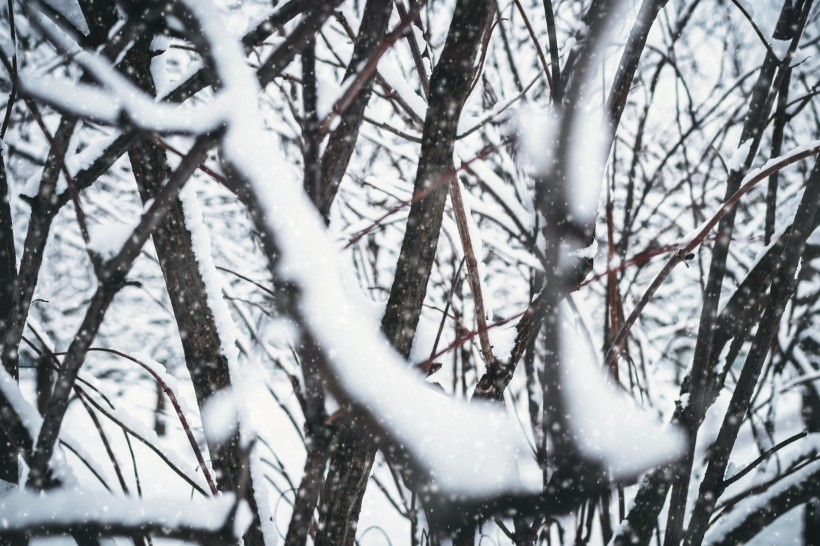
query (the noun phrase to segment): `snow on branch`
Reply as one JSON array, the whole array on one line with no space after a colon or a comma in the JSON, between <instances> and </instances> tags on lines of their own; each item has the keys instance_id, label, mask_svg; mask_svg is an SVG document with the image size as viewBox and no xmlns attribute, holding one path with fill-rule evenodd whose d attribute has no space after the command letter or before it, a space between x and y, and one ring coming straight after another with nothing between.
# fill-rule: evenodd
<instances>
[{"instance_id":1,"label":"snow on branch","mask_svg":"<svg viewBox=\"0 0 820 546\"><path fill-rule=\"evenodd\" d=\"M639 409L631 398L611 384L611 378L596 357L589 342L567 321L562 321L561 338L562 376L568 416L566 420L578 441L582 454L608 467L614 478L637 476L646 469L674 459L684 447L684 437L681 430L672 426L662 427L654 416Z\"/></svg>"},{"instance_id":2,"label":"snow on branch","mask_svg":"<svg viewBox=\"0 0 820 546\"><path fill-rule=\"evenodd\" d=\"M105 536L149 535L202 542L235 542L243 533L250 521L250 513L244 502L237 504L233 494L222 495L208 500L183 498L179 499L148 500L130 497L118 497L88 492L79 493L71 489L44 493L21 491L0 496L0 538L25 533L26 537L44 536L86 531Z\"/></svg>"},{"instance_id":3,"label":"snow on branch","mask_svg":"<svg viewBox=\"0 0 820 546\"><path fill-rule=\"evenodd\" d=\"M225 125L221 135L222 159L236 180L247 183L254 220L270 246L268 256L274 276L295 285L295 304L287 310L299 324L305 337L317 341L322 350L322 369L337 397L351 404L366 423L378 444L384 435L401 447L434 490L443 495L490 498L507 494L538 495L543 491L543 475L519 426L501 407L460 403L429 388L389 345L368 312L347 296L338 273L338 253L313 205L303 191L297 174L264 128L258 107L259 81L245 61L245 50L227 31L214 6L203 0L182 0L197 24L222 87L211 104L197 110L158 103L124 78L103 57L81 50L41 15L32 16L51 42L70 55L103 87L82 86L66 80L44 79L27 71L20 76L23 92L60 110L115 126L125 121L140 128L165 133L205 134ZM583 456L611 470L615 476L634 476L651 465L674 458L681 442L676 432L664 430L635 411L631 402L607 386L591 349L577 340L571 327L562 332L561 378L570 422ZM565 173L567 181L568 217L579 225L595 220L603 169L603 146L595 143L591 162L572 156L583 151L579 144L610 130L590 121L599 119L598 114L578 113L552 121L550 140L557 141L558 130L573 137L569 165L578 167ZM181 194L191 223L199 261L209 288L209 303L219 312L224 354L235 361L233 325L219 290L195 194ZM523 226L530 227L529 214L498 182L497 198ZM131 519L89 520L84 525L152 526L169 514L148 511L145 522ZM79 518L82 504L60 516L64 529L81 522L65 520L72 514ZM190 168L201 161L211 143L203 137ZM166 526L191 529L185 512ZM114 261L133 261L123 250ZM139 429L124 416L116 416L133 430ZM116 502L111 514L127 515ZM186 473L189 480L198 482L200 476ZM548 142L548 153L560 142ZM145 227L139 247L149 235ZM560 148L553 155L566 156Z\"/></svg>"},{"instance_id":4,"label":"snow on branch","mask_svg":"<svg viewBox=\"0 0 820 546\"><path fill-rule=\"evenodd\" d=\"M167 133L200 134L212 131L220 127L225 119L231 106L228 97L217 94L211 103L195 108L155 102L153 98L142 91L121 74L101 55L87 51L71 40L51 21L44 14L31 9L31 19L53 44L74 59L101 87L92 86L61 78L37 76L32 70L25 70L20 75L20 88L22 93L45 103L60 111L109 125L117 125L125 122L142 129Z\"/></svg>"},{"instance_id":5,"label":"snow on branch","mask_svg":"<svg viewBox=\"0 0 820 546\"><path fill-rule=\"evenodd\" d=\"M753 494L736 505L727 513L721 516L705 537L704 546L727 546L746 543L778 517L812 498L820 487L820 460L815 460L801 467L796 471L783 477L759 494Z\"/></svg>"},{"instance_id":6,"label":"snow on branch","mask_svg":"<svg viewBox=\"0 0 820 546\"><path fill-rule=\"evenodd\" d=\"M198 18L205 37L212 45L212 53L220 79L227 84L223 92L231 96L235 105L222 143L224 159L245 178L264 212L263 227L271 236L282 255L276 268L279 276L296 284L300 292L297 318L328 356L326 374L332 377L340 393L372 418L374 424L411 453L442 492L465 495L493 495L501 493L540 491L540 470L529 454L529 449L515 422L501 410L483 406L473 407L452 400L430 389L404 363L381 336L378 324L365 318L369 315L347 297L337 272L337 250L329 239L319 216L298 185L295 174L263 129L256 108L256 96L260 88L251 71L241 62L242 52L239 44L227 36L215 10L208 3L187 0L188 9ZM523 474L539 478L528 483L520 483L519 462ZM270 184L270 173L277 173L277 185Z\"/></svg>"},{"instance_id":7,"label":"snow on branch","mask_svg":"<svg viewBox=\"0 0 820 546\"><path fill-rule=\"evenodd\" d=\"M258 225L275 244L275 274L297 286L298 302L293 313L308 335L318 342L327 358L325 372L338 393L367 416L369 422L405 449L425 472L432 485L442 494L490 497L507 493L540 493L542 475L514 421L501 410L479 404L468 406L431 391L404 363L380 335L378 325L347 296L337 273L337 250L330 241L320 219L298 183L295 174L261 126L255 98L259 90L257 80L242 62L242 48L228 37L214 9L208 3L185 0L189 10L196 16L207 41L212 45L212 54L220 80L226 83L223 91L237 107L233 109L221 143L225 163L250 185L249 189L258 204ZM663 434L653 439L665 444L649 451L653 462L677 451ZM626 472L636 473L638 462L626 469L627 463L615 465ZM613 448L607 441L599 451L604 459ZM270 173L277 173L277 184L270 184ZM611 413L619 416L620 406L613 406Z\"/></svg>"}]
</instances>

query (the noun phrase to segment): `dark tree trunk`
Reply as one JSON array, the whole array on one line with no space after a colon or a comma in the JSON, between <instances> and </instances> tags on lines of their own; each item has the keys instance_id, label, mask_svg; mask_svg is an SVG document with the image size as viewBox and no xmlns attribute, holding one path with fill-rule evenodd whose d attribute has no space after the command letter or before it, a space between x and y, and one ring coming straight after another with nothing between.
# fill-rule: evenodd
<instances>
[{"instance_id":1,"label":"dark tree trunk","mask_svg":"<svg viewBox=\"0 0 820 546\"><path fill-rule=\"evenodd\" d=\"M176 198L152 236L178 327L188 370L191 376L199 407L203 407L216 392L230 386L229 364L221 349L221 342L213 312L208 303L206 289L199 267L181 201ZM224 443L208 445L219 491L245 492L245 498L254 513L254 521L245 534L244 541L247 546L259 546L264 544L257 506L251 486L242 486L243 481L250 478L247 460L241 449L239 434L235 433ZM161 147L146 139L133 144L127 152L143 203L154 199L170 173L165 152ZM124 60L123 69L145 92L155 95L155 88L150 72L150 52L146 41L131 48Z\"/></svg>"},{"instance_id":2,"label":"dark tree trunk","mask_svg":"<svg viewBox=\"0 0 820 546\"><path fill-rule=\"evenodd\" d=\"M803 538L805 546L815 546L820 544L820 497L814 496L806 503L804 515L804 521ZM804 390L802 414L806 430L810 433L816 433L820 432L820 396L813 385L807 385ZM816 487L813 491L817 492Z\"/></svg>"},{"instance_id":3,"label":"dark tree trunk","mask_svg":"<svg viewBox=\"0 0 820 546\"><path fill-rule=\"evenodd\" d=\"M10 317L17 270L13 231L5 164L0 155L0 341L4 338L6 325ZM4 430L0 429L0 480L14 484L18 483L18 471L17 452L11 441L6 435ZM3 359L4 369L12 377L17 379L19 374L15 361Z\"/></svg>"},{"instance_id":4,"label":"dark tree trunk","mask_svg":"<svg viewBox=\"0 0 820 546\"><path fill-rule=\"evenodd\" d=\"M453 152L459 117L473 84L477 67L473 64L495 8L494 2L483 0L459 0L456 4L453 17L443 51L431 77L429 103L425 122L419 163L414 185L414 194L421 197L412 204L390 295L382 322L382 328L387 338L401 355L408 357L421 311L435 255L449 185L454 175ZM319 535L316 542L317 546L348 546L353 543L360 510L375 452L369 439L362 436L357 427L352 427L339 434L338 447L331 457L322 503Z\"/></svg>"},{"instance_id":5,"label":"dark tree trunk","mask_svg":"<svg viewBox=\"0 0 820 546\"><path fill-rule=\"evenodd\" d=\"M314 194L309 192L324 218L328 221L330 209L355 147L360 127L364 117L365 108L369 102L374 76L371 75L359 93L340 118L337 128L330 134L327 146L321 160L321 170L319 183ZM351 60L345 75L345 80L355 77L357 68L374 50L386 33L392 9L393 0L369 0L366 4Z\"/></svg>"}]
</instances>

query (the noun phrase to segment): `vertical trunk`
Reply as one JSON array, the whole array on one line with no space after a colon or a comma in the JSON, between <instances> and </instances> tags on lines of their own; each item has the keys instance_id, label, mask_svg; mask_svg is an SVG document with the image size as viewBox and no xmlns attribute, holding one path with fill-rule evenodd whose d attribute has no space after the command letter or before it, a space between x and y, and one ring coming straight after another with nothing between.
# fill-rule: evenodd
<instances>
[{"instance_id":1,"label":"vertical trunk","mask_svg":"<svg viewBox=\"0 0 820 546\"><path fill-rule=\"evenodd\" d=\"M816 546L820 540L820 496L815 496L806 503L804 515L803 542L805 546ZM815 387L811 385L807 385L804 389L802 414L806 430L810 433L815 433L820 432L820 397Z\"/></svg>"},{"instance_id":2,"label":"vertical trunk","mask_svg":"<svg viewBox=\"0 0 820 546\"><path fill-rule=\"evenodd\" d=\"M47 353L44 353L38 357L36 365L36 385L37 409L41 415L45 415L50 401L53 384L53 379L52 360L53 356Z\"/></svg>"},{"instance_id":3,"label":"vertical trunk","mask_svg":"<svg viewBox=\"0 0 820 546\"><path fill-rule=\"evenodd\" d=\"M454 174L453 151L459 117L477 72L474 61L495 8L494 2L483 0L458 0L440 59L431 76L429 103L425 122L419 163L414 185L414 194L425 196L412 204L393 282L382 325L386 337L401 355L408 356L420 314L434 260L449 184ZM353 543L361 505L375 453L369 441L358 433L354 426L340 434L338 446L331 458L321 510L320 531L316 542L317 546L348 546Z\"/></svg>"},{"instance_id":4,"label":"vertical trunk","mask_svg":"<svg viewBox=\"0 0 820 546\"><path fill-rule=\"evenodd\" d=\"M177 198L152 236L178 327L187 365L200 409L218 391L231 385L228 361L221 349L221 342L213 312L208 303L207 293L194 250L181 201ZM244 541L247 546L255 546L264 544L257 506L251 486L242 486L249 473L240 445L239 433L222 444L208 445L219 491L245 492L245 499L252 509L254 521L245 534ZM170 172L164 150L148 140L143 140L129 147L128 153L141 198L145 203L156 196ZM155 88L150 72L150 53L147 41L133 47L125 57L123 68L142 89L153 95Z\"/></svg>"},{"instance_id":5,"label":"vertical trunk","mask_svg":"<svg viewBox=\"0 0 820 546\"><path fill-rule=\"evenodd\" d=\"M6 171L2 156L0 156L0 341L4 338L7 323L10 318L14 289L16 282L16 255L14 245L13 229L9 199ZM16 450L10 439L6 435L4 430L0 429L0 480L14 484L18 483L18 467ZM14 378L18 378L18 371L16 361L3 359L3 364L7 373Z\"/></svg>"},{"instance_id":6,"label":"vertical trunk","mask_svg":"<svg viewBox=\"0 0 820 546\"><path fill-rule=\"evenodd\" d=\"M322 156L320 179L315 195L312 196L323 217L328 220L331 206L348 165L356 143L360 126L363 120L365 108L370 99L373 77L372 75L339 120L337 128L330 134L327 146ZM386 33L392 9L393 0L367 0L351 60L345 75L345 80L354 77L359 66L374 50Z\"/></svg>"},{"instance_id":7,"label":"vertical trunk","mask_svg":"<svg viewBox=\"0 0 820 546\"><path fill-rule=\"evenodd\" d=\"M614 139L615 131L620 122L621 116L626 105L628 94L645 47L649 32L660 11L666 4L668 0L644 0L642 4L635 24L632 29L614 79L607 101L607 112L611 126L610 140Z\"/></svg>"},{"instance_id":8,"label":"vertical trunk","mask_svg":"<svg viewBox=\"0 0 820 546\"><path fill-rule=\"evenodd\" d=\"M732 209L718 224L717 242L713 250L703 301L690 379L690 403L687 418L684 423L689 439L687 450L677 472L672 490L664 545L673 546L679 544L683 531L683 522L694 456L697 433L704 413L708 387L713 373L709 365L711 361L718 316L718 306L733 232L736 209ZM775 92L779 87L785 73L782 68L775 74L781 63L772 53L767 53L749 103L739 144L752 140L751 150L742 167L730 173L725 196L726 200L738 190L756 152L772 106ZM800 10L792 10L790 0L785 0L774 35L779 38L799 39L802 32L799 22L801 15Z\"/></svg>"}]
</instances>

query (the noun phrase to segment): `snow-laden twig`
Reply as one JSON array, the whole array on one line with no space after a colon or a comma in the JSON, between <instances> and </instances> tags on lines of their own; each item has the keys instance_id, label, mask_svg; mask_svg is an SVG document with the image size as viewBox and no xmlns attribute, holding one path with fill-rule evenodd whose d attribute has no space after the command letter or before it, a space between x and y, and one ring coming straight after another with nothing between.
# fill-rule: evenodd
<instances>
[{"instance_id":1,"label":"snow-laden twig","mask_svg":"<svg viewBox=\"0 0 820 546\"><path fill-rule=\"evenodd\" d=\"M703 543L708 546L729 546L746 543L777 517L787 512L792 508L809 500L820 486L820 461L816 460L777 481L764 491L750 496L734 506L731 511L721 516L707 534Z\"/></svg>"},{"instance_id":2,"label":"snow-laden twig","mask_svg":"<svg viewBox=\"0 0 820 546\"><path fill-rule=\"evenodd\" d=\"M807 431L803 431L790 437L765 451L766 452L760 454L756 459L747 465L741 470L724 480L724 487L727 487L732 484L741 479L769 457L790 444L807 436Z\"/></svg>"},{"instance_id":3,"label":"snow-laden twig","mask_svg":"<svg viewBox=\"0 0 820 546\"><path fill-rule=\"evenodd\" d=\"M205 286L208 306L213 314L220 344L220 351L227 361L231 384L230 396L235 406L234 414L236 421L230 425L238 428L240 441L243 446L250 445L255 439L256 434L251 427L249 408L241 401L248 388L247 381L239 366L237 342L239 334L223 295L223 282L216 269L212 256L212 248L210 236L204 224L203 215L194 187L187 187L179 195L185 216L186 226L191 234L191 239L201 278ZM263 533L268 543L273 543L276 539L276 533L264 483L264 473L260 467L259 456L255 448L248 455L249 472L254 504L259 512L258 516ZM213 419L206 419L203 414L203 428L218 444L228 438L234 432L225 430L212 430Z\"/></svg>"},{"instance_id":4,"label":"snow-laden twig","mask_svg":"<svg viewBox=\"0 0 820 546\"><path fill-rule=\"evenodd\" d=\"M152 451L173 471L189 484L195 490L202 495L208 497L208 485L200 475L172 449L168 449L160 440L154 431L135 418L120 409L112 408L100 400L98 396L77 386L78 393L98 411L135 438Z\"/></svg>"},{"instance_id":5,"label":"snow-laden twig","mask_svg":"<svg viewBox=\"0 0 820 546\"><path fill-rule=\"evenodd\" d=\"M175 378L168 374L163 365L151 359L146 355L131 355L117 350L93 347L88 352L103 352L113 354L136 364L143 368L154 380L160 387L173 407L178 419L211 491L215 495L217 490L209 468L199 447L193 435L190 419L186 414L184 401L176 386Z\"/></svg>"},{"instance_id":6,"label":"snow-laden twig","mask_svg":"<svg viewBox=\"0 0 820 546\"><path fill-rule=\"evenodd\" d=\"M227 494L207 500L185 499L144 500L132 497L118 497L87 492L80 496L74 491L64 490L45 494L26 491L22 491L0 496L0 512L2 516L0 523L0 538L24 533L28 536L46 536L86 530L105 536L128 536L136 533L165 537L201 541L214 541L219 539L233 541L240 537L249 522L246 505L237 503L233 495Z\"/></svg>"},{"instance_id":7,"label":"snow-laden twig","mask_svg":"<svg viewBox=\"0 0 820 546\"><path fill-rule=\"evenodd\" d=\"M441 491L473 495L493 495L508 491L535 491L536 483L520 484L516 460L528 451L525 440L516 433L517 427L501 412L487 407L471 407L457 403L430 390L381 339L378 326L365 318L367 314L347 298L335 266L337 252L325 233L322 222L294 179L295 174L275 151L277 146L265 146L267 139L255 110L258 85L239 58L240 50L224 33L224 29L209 3L187 0L188 9L199 19L204 35L212 45L219 75L226 84L225 92L234 94L234 104L244 105L234 110L222 142L224 158L246 178L264 213L260 223L282 254L275 271L283 278L295 283L300 289L297 318L317 340L328 358L326 373L334 379L339 390L372 419L375 424L413 455ZM270 172L280 173L279 182L274 189L267 180ZM487 432L494 440L492 446L483 446L481 439ZM467 461L480 456L482 463L471 464ZM335 312L326 312L330 304ZM535 462L523 460L525 466Z\"/></svg>"},{"instance_id":8,"label":"snow-laden twig","mask_svg":"<svg viewBox=\"0 0 820 546\"><path fill-rule=\"evenodd\" d=\"M135 126L146 130L188 134L201 134L220 128L232 106L226 97L217 94L211 103L193 109L165 103L158 103L117 71L107 60L96 54L87 52L61 32L47 17L35 9L31 9L30 18L53 44L69 55L105 88L103 88L52 77L43 77L24 71L20 75L20 89L23 94L37 99L62 111L70 111L79 117L113 125L124 119Z\"/></svg>"}]
</instances>

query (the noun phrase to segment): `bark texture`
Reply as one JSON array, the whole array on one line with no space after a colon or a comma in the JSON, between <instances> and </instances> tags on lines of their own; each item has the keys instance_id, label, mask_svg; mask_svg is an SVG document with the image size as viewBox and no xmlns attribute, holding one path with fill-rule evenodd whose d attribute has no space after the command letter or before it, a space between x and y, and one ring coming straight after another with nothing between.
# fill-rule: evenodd
<instances>
[{"instance_id":1,"label":"bark texture","mask_svg":"<svg viewBox=\"0 0 820 546\"><path fill-rule=\"evenodd\" d=\"M315 194L309 193L327 222L331 206L348 165L357 141L359 129L364 118L365 109L370 99L373 81L375 75L371 75L361 90L339 119L337 128L330 134L327 146L322 156L321 164L320 183ZM347 69L343 82L355 76L357 69L375 49L386 33L392 9L393 0L367 0L350 63Z\"/></svg>"},{"instance_id":2,"label":"bark texture","mask_svg":"<svg viewBox=\"0 0 820 546\"><path fill-rule=\"evenodd\" d=\"M681 392L690 393L690 402L687 413L676 413L676 418L685 426L690 436L689 447L681 464L658 470L648 475L638 494L634 508L627 517L631 525L615 535L615 543L648 544L670 487L659 482L668 478L673 481L671 506L666 531L665 544L678 544L682 538L684 512L694 454L694 440L704 413L714 400L714 387L724 380L715 373L715 365L720 351L718 345L727 343L732 334L739 335L738 327L745 322L725 313L718 315L719 296L726 272L726 262L734 228L735 208L718 223L718 241L713 250L704 297L691 375ZM729 173L725 194L727 199L739 188L741 180L748 170L758 146L779 83L775 77L779 63L771 54L767 54L750 98L740 141L752 140L752 152L742 167ZM798 26L799 10L791 10L791 2L785 2L778 25L778 32L789 32L789 36L801 34ZM773 270L758 270L757 274L763 277L762 287L755 282L754 297L761 295L769 285L765 280L771 282ZM761 316L744 313L753 326ZM742 288L736 292L742 296L749 293Z\"/></svg>"},{"instance_id":3,"label":"bark texture","mask_svg":"<svg viewBox=\"0 0 820 546\"><path fill-rule=\"evenodd\" d=\"M453 152L459 118L477 72L474 62L495 8L494 2L483 0L459 0L456 4L453 17L440 59L431 76L428 109L425 121L419 163L414 184L415 199L411 207L394 280L381 326L387 338L401 355L408 357L418 322L434 259L449 185L455 174ZM354 424L340 434L337 448L331 457L321 510L320 528L316 543L320 546L348 546L353 543L362 500L375 453L370 440L361 436Z\"/></svg>"},{"instance_id":4,"label":"bark texture","mask_svg":"<svg viewBox=\"0 0 820 546\"><path fill-rule=\"evenodd\" d=\"M208 303L205 284L201 275L181 201L175 199L152 237L178 328L188 370L191 376L198 404L201 409L216 392L231 385L229 364L221 348L221 342L213 312ZM253 495L253 487L243 486L243 481L251 479L246 455L241 448L239 434L235 434L221 444L209 443L209 449L219 491L243 493L254 514L254 521L244 536L244 541L247 546L264 544L257 505ZM170 172L165 151L149 140L145 139L132 145L127 152L143 203L154 199ZM123 69L144 90L154 96L155 88L150 72L150 56L148 42L134 46L125 57Z\"/></svg>"},{"instance_id":5,"label":"bark texture","mask_svg":"<svg viewBox=\"0 0 820 546\"><path fill-rule=\"evenodd\" d=\"M11 310L17 271L12 222L5 165L2 156L0 156L0 339L2 341ZM17 451L12 442L7 436L4 430L0 429L0 480L12 483L17 483L18 477ZM19 371L12 361L3 360L5 370L10 376L16 379Z\"/></svg>"}]
</instances>

